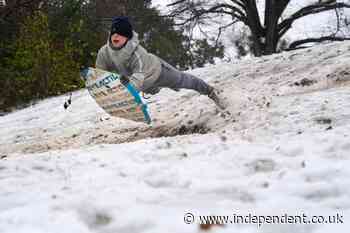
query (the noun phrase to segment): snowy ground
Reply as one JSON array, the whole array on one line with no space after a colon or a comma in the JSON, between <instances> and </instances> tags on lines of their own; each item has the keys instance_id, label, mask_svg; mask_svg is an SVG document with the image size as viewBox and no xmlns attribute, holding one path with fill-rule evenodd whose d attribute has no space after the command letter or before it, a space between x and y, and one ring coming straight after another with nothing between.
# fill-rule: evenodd
<instances>
[{"instance_id":1,"label":"snowy ground","mask_svg":"<svg viewBox=\"0 0 350 233\"><path fill-rule=\"evenodd\" d=\"M224 88L225 95L230 98L232 117L221 117L210 100L191 91L175 92L167 89L150 99L150 111L156 122L150 126L109 117L95 103L86 91L74 92L72 104L67 111L62 108L66 96L48 99L32 107L0 117L0 219L0 232L32 233L63 232L133 233L204 232L204 227L199 227L198 215L285 215L329 216L340 214L344 223L334 224L265 224L258 228L256 224L227 224L210 228L210 232L249 232L278 233L282 232L307 233L345 232L350 225L350 159L350 43L334 43L318 47L249 60L239 63L224 64L190 71L216 86ZM191 212L196 216L195 224L184 224L184 214Z\"/></svg>"}]
</instances>

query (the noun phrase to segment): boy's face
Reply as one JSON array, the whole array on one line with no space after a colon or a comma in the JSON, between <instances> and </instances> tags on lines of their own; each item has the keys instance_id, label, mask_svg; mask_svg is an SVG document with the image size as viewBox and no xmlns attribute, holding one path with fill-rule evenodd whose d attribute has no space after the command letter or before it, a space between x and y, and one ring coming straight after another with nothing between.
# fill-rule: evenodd
<instances>
[{"instance_id":1,"label":"boy's face","mask_svg":"<svg viewBox=\"0 0 350 233\"><path fill-rule=\"evenodd\" d=\"M111 37L111 41L114 47L119 48L120 48L125 44L128 39L127 37L120 35L116 33L114 33Z\"/></svg>"}]
</instances>

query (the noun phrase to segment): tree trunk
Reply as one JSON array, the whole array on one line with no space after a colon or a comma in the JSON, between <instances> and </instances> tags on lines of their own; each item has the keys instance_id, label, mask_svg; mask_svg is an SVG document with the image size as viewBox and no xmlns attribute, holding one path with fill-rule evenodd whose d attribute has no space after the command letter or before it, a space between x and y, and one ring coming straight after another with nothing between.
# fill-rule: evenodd
<instances>
[{"instance_id":1,"label":"tree trunk","mask_svg":"<svg viewBox=\"0 0 350 233\"><path fill-rule=\"evenodd\" d=\"M255 1L251 0L247 1L247 11L246 9L247 17L247 25L250 29L251 33L252 34L254 55L258 57L262 55L263 54L262 43L261 38L263 34L263 28L261 25L260 20Z\"/></svg>"},{"instance_id":2,"label":"tree trunk","mask_svg":"<svg viewBox=\"0 0 350 233\"><path fill-rule=\"evenodd\" d=\"M276 51L278 39L277 40L278 35L277 26L278 20L277 9L276 4L277 6L276 0L266 0L266 6L265 11L266 9L265 18L265 23L266 33L265 37L266 39L265 44L266 44L264 52L265 55L269 55L275 53Z\"/></svg>"},{"instance_id":3,"label":"tree trunk","mask_svg":"<svg viewBox=\"0 0 350 233\"><path fill-rule=\"evenodd\" d=\"M251 30L253 42L253 50L254 56L259 57L262 55L263 55L263 44L261 42L259 35L258 36L255 30Z\"/></svg>"}]
</instances>

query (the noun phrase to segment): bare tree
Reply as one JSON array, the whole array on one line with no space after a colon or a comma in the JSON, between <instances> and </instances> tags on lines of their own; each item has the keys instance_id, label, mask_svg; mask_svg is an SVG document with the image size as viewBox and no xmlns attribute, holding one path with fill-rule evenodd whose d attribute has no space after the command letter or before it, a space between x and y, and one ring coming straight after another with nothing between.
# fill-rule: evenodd
<instances>
[{"instance_id":1,"label":"bare tree","mask_svg":"<svg viewBox=\"0 0 350 233\"><path fill-rule=\"evenodd\" d=\"M26 12L31 12L34 10L39 8L45 1L41 0L11 0L7 1L2 1L6 3L0 9L0 18L1 20L5 20L9 17L13 15L18 15L22 14Z\"/></svg>"},{"instance_id":2,"label":"bare tree","mask_svg":"<svg viewBox=\"0 0 350 233\"><path fill-rule=\"evenodd\" d=\"M231 25L237 22L241 22L249 28L253 45L253 52L255 56L268 55L276 52L280 40L292 26L295 21L301 18L323 12L344 8L350 8L349 4L342 2L338 2L335 0L319 0L298 10L286 17L282 16L291 0L265 0L265 8L263 14L264 21L262 22L257 5L257 0L219 0L215 1L209 0L174 0L168 5L171 9L170 17L176 18L180 26L196 25L204 22L215 15L229 15L232 20ZM302 40L292 43L293 47L299 46L304 43L313 42L319 42L327 40L339 40L340 38L335 35L331 36L325 36L318 38L309 38L309 40Z\"/></svg>"}]
</instances>

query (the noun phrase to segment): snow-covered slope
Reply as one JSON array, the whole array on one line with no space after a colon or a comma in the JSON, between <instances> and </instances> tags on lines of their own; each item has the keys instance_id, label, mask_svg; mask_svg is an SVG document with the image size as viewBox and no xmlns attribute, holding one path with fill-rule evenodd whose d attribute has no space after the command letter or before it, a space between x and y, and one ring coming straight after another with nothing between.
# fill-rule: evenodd
<instances>
[{"instance_id":1,"label":"snow-covered slope","mask_svg":"<svg viewBox=\"0 0 350 233\"><path fill-rule=\"evenodd\" d=\"M341 215L344 223L335 224L265 224L258 228L256 224L229 224L211 227L210 232L292 232L301 233L346 232L349 226L350 188L349 154L350 150L350 43L334 43L307 49L249 60L239 63L224 64L190 71L216 86L222 88L231 101L231 117L221 116L211 101L191 91L176 92L164 89L157 96L150 98L150 109L155 122L150 126L110 117L97 106L85 90L73 93L73 102L67 111L62 108L66 96L48 99L32 107L0 117L0 226L0 232L65 232L150 232L203 232L205 227L199 228L199 215L243 215L251 213L257 215L293 215L322 216ZM196 224L184 224L184 215L190 212L196 216Z\"/></svg>"}]
</instances>

